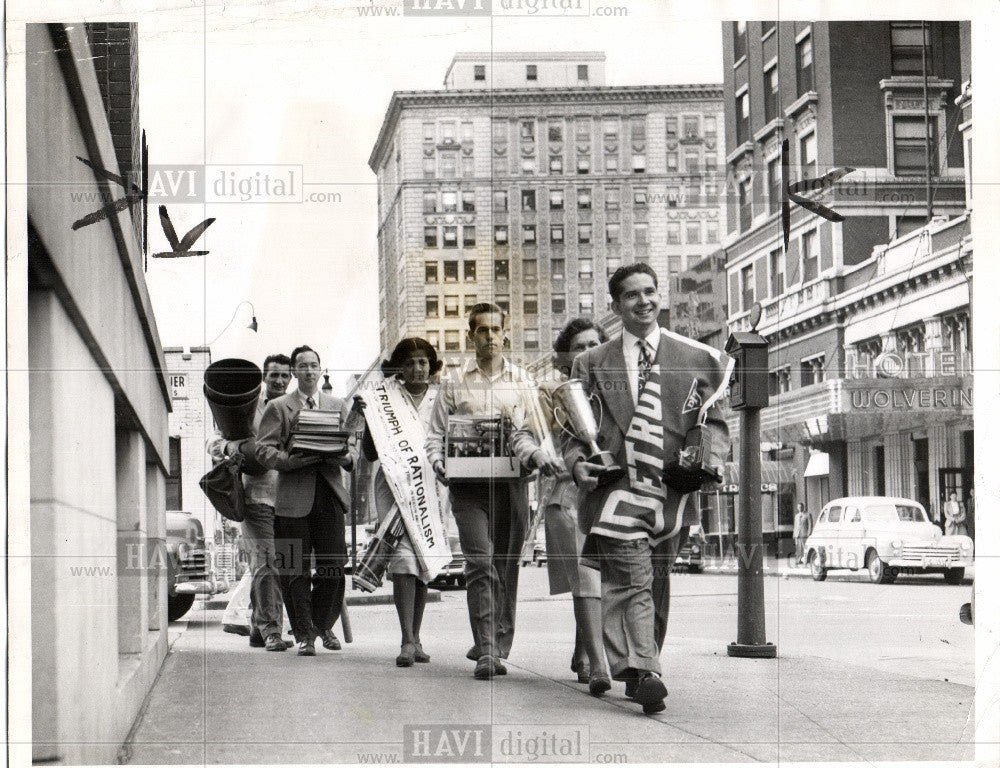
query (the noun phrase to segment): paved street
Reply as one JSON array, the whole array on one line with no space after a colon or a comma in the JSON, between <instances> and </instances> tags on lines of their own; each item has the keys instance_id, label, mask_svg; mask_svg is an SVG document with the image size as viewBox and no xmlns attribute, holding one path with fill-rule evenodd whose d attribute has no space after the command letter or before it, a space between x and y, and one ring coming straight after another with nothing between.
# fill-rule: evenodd
<instances>
[{"instance_id":1,"label":"paved street","mask_svg":"<svg viewBox=\"0 0 1000 768\"><path fill-rule=\"evenodd\" d=\"M832 576L825 584L798 577L765 579L769 640L778 643L778 660L730 659L725 652L736 631L736 577L727 574L676 575L668 646L662 656L669 695L665 712L649 718L624 697L620 683L601 700L589 696L568 670L572 641L572 606L567 596L548 597L544 569L523 569L517 633L508 676L490 683L474 681L464 653L470 643L464 592L454 590L428 606L423 636L433 663L399 670L392 664L399 645L392 605L355 606L351 612L355 642L335 654L319 649L316 659L248 650L245 639L220 632L221 610L195 610L171 632L173 647L131 742L131 763L341 763L407 761L415 743L407 725L424 731L443 724L454 731L437 760L489 758L490 743L476 756L460 735L491 724L493 761L525 761L545 743L565 745L559 761L588 762L956 760L973 758L973 631L958 621L959 606L969 598L969 586L945 586L938 577L902 579L895 585L877 586ZM431 748L443 746L435 730Z\"/></svg>"}]
</instances>

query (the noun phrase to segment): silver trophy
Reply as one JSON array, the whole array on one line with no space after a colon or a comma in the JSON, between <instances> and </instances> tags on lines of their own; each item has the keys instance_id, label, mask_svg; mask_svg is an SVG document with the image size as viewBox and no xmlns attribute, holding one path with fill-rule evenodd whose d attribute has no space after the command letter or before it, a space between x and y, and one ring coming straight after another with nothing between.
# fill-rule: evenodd
<instances>
[{"instance_id":1,"label":"silver trophy","mask_svg":"<svg viewBox=\"0 0 1000 768\"><path fill-rule=\"evenodd\" d=\"M595 419L591 403L592 399L597 401L601 421L603 421L603 411L600 399L587 394L582 381L578 379L569 379L554 390L552 394L553 404L553 415L559 427L578 440L588 446L593 453L586 461L603 466L598 475L598 485L614 482L625 474L625 469L616 463L612 454L599 448L597 441L599 430L599 422Z\"/></svg>"}]
</instances>

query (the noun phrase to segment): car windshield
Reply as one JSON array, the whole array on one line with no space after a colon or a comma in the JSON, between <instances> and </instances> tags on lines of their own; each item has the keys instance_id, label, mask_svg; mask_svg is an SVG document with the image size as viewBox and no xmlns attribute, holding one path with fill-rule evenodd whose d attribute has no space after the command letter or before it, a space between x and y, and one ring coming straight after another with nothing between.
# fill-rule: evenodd
<instances>
[{"instance_id":1,"label":"car windshield","mask_svg":"<svg viewBox=\"0 0 1000 768\"><path fill-rule=\"evenodd\" d=\"M870 522L912 522L919 523L926 522L926 518L923 512L919 507L901 504L887 504L870 505L867 509L867 517Z\"/></svg>"}]
</instances>

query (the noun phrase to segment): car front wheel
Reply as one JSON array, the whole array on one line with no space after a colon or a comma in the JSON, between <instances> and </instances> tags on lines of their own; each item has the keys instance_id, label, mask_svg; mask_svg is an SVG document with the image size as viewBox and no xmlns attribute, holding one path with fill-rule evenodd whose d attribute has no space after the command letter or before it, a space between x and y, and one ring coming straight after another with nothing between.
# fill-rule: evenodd
<instances>
[{"instance_id":1,"label":"car front wheel","mask_svg":"<svg viewBox=\"0 0 1000 768\"><path fill-rule=\"evenodd\" d=\"M869 581L876 584L888 584L893 582L894 578L890 568L881 560L876 551L873 550L868 553L867 565Z\"/></svg>"},{"instance_id":2,"label":"car front wheel","mask_svg":"<svg viewBox=\"0 0 1000 768\"><path fill-rule=\"evenodd\" d=\"M946 583L954 585L961 584L964 578L965 572L965 568L950 568L945 571L944 576Z\"/></svg>"},{"instance_id":3,"label":"car front wheel","mask_svg":"<svg viewBox=\"0 0 1000 768\"><path fill-rule=\"evenodd\" d=\"M814 551L809 558L810 570L813 580L819 582L826 580L827 576L827 570L825 567L825 559L820 551Z\"/></svg>"}]
</instances>

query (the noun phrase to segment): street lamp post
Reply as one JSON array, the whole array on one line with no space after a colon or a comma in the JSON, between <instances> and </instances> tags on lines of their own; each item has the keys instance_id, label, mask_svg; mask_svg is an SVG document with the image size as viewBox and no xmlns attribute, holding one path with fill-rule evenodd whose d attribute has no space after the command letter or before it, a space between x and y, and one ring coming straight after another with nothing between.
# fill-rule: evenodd
<instances>
[{"instance_id":1,"label":"street lamp post","mask_svg":"<svg viewBox=\"0 0 1000 768\"><path fill-rule=\"evenodd\" d=\"M243 300L236 306L232 318L213 340L209 342L206 346L210 346L218 340L232 324L235 320L240 308L245 304L250 306L252 314L252 318L250 323L246 327L250 330L256 333L258 330L258 323L255 314L255 308L251 301L247 300Z\"/></svg>"}]
</instances>

